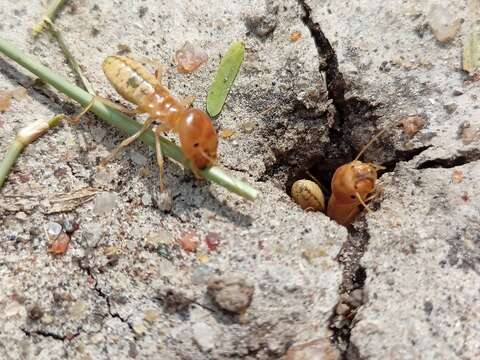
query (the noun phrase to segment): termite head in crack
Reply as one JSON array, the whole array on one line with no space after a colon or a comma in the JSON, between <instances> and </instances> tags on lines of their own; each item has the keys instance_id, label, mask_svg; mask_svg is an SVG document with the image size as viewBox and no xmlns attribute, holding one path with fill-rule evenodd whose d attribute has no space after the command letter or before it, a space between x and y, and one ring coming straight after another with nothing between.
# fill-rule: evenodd
<instances>
[{"instance_id":1,"label":"termite head in crack","mask_svg":"<svg viewBox=\"0 0 480 360\"><path fill-rule=\"evenodd\" d=\"M366 204L370 199L367 197L374 192L377 179L377 174L378 166L370 163L365 163L355 160L347 164L340 166L335 172L331 184L332 193L328 204L327 215L341 225L347 225L351 223L360 211L360 204L367 208Z\"/></svg>"},{"instance_id":2,"label":"termite head in crack","mask_svg":"<svg viewBox=\"0 0 480 360\"><path fill-rule=\"evenodd\" d=\"M331 184L331 196L328 203L327 211L327 215L341 225L348 225L353 221L360 211L362 206L369 211L367 204L375 196L374 192L376 188L377 176L377 172L384 167L377 165L360 161L358 159L363 153L385 130L385 129L380 132L362 149L354 160L337 168L333 176Z\"/></svg>"}]
</instances>

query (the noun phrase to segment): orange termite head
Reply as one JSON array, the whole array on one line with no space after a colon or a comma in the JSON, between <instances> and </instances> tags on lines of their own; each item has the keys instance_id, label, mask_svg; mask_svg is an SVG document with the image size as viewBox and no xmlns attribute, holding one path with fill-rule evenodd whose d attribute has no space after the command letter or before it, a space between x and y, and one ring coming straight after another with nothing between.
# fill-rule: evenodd
<instances>
[{"instance_id":1,"label":"orange termite head","mask_svg":"<svg viewBox=\"0 0 480 360\"><path fill-rule=\"evenodd\" d=\"M374 190L377 177L377 173L378 167L372 164L366 163L356 160L353 161L338 168L335 172L331 182L332 191L338 202L345 204L350 203L359 203L357 193L363 200Z\"/></svg>"},{"instance_id":2,"label":"orange termite head","mask_svg":"<svg viewBox=\"0 0 480 360\"><path fill-rule=\"evenodd\" d=\"M216 164L217 158L217 150L218 140L216 131L209 116L206 113L199 109L193 108L189 108L179 124L178 131L181 147L184 154L192 163L193 167L199 169L203 169L208 166Z\"/></svg>"}]
</instances>

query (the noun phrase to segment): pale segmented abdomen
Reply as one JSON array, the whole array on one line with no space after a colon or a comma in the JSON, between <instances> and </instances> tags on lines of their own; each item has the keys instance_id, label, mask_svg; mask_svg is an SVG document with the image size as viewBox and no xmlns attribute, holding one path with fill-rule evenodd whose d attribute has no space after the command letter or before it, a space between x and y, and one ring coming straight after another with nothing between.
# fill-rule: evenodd
<instances>
[{"instance_id":1,"label":"pale segmented abdomen","mask_svg":"<svg viewBox=\"0 0 480 360\"><path fill-rule=\"evenodd\" d=\"M103 63L103 69L106 76L120 95L127 100L135 104L141 108L144 108L150 100L153 93L155 93L155 88L159 85L157 79L144 67L139 63L133 60L123 56L108 56Z\"/></svg>"}]
</instances>

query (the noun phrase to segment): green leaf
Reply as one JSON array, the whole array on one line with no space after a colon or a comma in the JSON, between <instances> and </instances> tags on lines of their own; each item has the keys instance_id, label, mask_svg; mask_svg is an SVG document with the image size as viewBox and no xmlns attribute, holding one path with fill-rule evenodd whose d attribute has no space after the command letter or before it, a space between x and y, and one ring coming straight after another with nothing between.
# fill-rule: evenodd
<instances>
[{"instance_id":1,"label":"green leaf","mask_svg":"<svg viewBox=\"0 0 480 360\"><path fill-rule=\"evenodd\" d=\"M207 98L207 111L211 117L215 117L221 112L227 96L243 61L245 47L242 42L236 42L231 45L221 61L213 82L210 88Z\"/></svg>"}]
</instances>

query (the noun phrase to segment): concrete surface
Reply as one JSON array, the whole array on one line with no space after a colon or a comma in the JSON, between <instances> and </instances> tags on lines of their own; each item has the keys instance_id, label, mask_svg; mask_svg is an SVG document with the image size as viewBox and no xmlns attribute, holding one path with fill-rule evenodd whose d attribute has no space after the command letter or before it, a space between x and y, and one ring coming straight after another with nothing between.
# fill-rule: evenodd
<instances>
[{"instance_id":1,"label":"concrete surface","mask_svg":"<svg viewBox=\"0 0 480 360\"><path fill-rule=\"evenodd\" d=\"M261 191L260 200L251 204L214 185L197 181L171 161L166 167L166 184L173 194L173 210L167 214L156 208L158 174L152 150L139 143L133 145L101 172L95 166L124 137L89 114L78 127L65 123L39 140L23 154L0 194L0 282L0 355L7 359L124 359L280 359L294 343L323 344L306 352L330 358L339 354L324 345L328 338L345 359L474 359L480 357L479 324L479 187L478 84L461 69L462 44L479 15L474 1L445 2L452 20L462 24L450 43L440 43L431 30L431 6L438 1L271 1L80 1L69 4L56 20L79 63L99 94L120 100L101 72L102 59L128 46L132 58L158 60L167 65L164 83L180 98L196 95L195 106L202 107L220 56L232 41L243 40L247 46L245 60L222 114L214 121L217 129L234 129L234 136L220 140L220 163L234 175L245 179ZM349 230L336 224L321 213L305 213L291 201L285 189L309 169L320 177L352 158L375 133L386 126L389 130L366 154L366 159L386 166L372 214L361 216ZM79 111L77 106L51 89L34 84L31 75L0 56L0 91L26 86L29 95L0 115L0 153L6 149L18 128L34 120ZM34 41L29 34L45 4L25 1L3 2L0 8L0 33L4 37L66 77L74 78L55 43L45 35ZM207 293L208 281L219 276L227 282L241 278L254 287L251 304L241 315L226 311ZM210 59L193 74L178 74L170 60L186 40L204 48ZM49 254L45 230L54 221L71 234L70 247L62 257ZM421 115L427 122L414 136L407 136L397 124L408 115ZM60 202L61 194L94 187L98 192L85 202ZM196 253L186 252L177 242L192 231L200 242ZM209 252L204 238L216 232L220 242L217 249ZM294 31L303 34L298 41L289 40Z\"/></svg>"}]
</instances>

